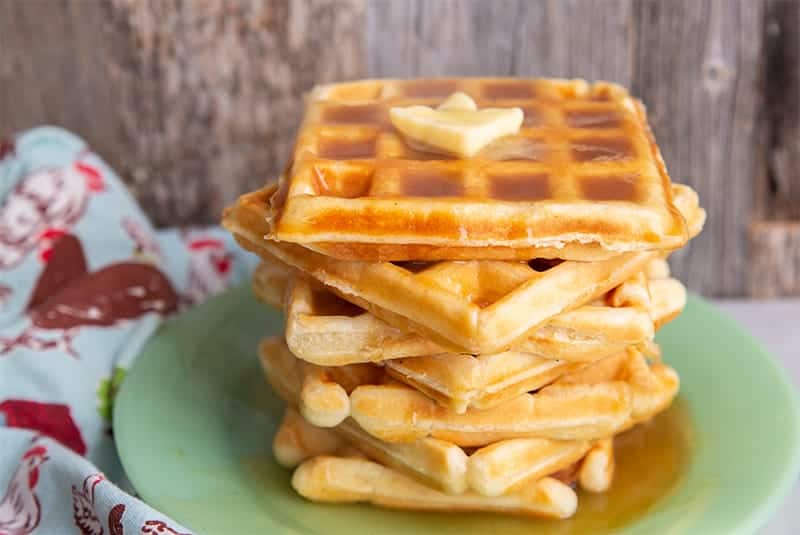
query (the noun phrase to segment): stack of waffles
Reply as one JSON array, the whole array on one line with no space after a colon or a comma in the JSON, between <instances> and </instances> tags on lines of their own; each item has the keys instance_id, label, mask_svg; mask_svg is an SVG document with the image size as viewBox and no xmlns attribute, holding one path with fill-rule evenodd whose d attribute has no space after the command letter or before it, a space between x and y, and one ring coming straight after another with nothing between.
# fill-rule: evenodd
<instances>
[{"instance_id":1,"label":"stack of waffles","mask_svg":"<svg viewBox=\"0 0 800 535\"><path fill-rule=\"evenodd\" d=\"M288 405L272 449L278 462L295 469L291 484L303 497L319 502L362 502L412 510L487 511L565 518L577 511L579 490L603 493L614 481L614 437L669 407L680 386L676 372L663 362L653 338L658 328L678 315L686 303L686 288L671 276L665 257L701 231L705 215L693 190L670 181L640 104L618 85L571 80L437 79L433 80L372 80L316 87L311 93L292 159L278 182L244 195L225 212L224 223L241 245L262 257L252 282L257 298L286 312L285 336L265 338L259 350L269 382ZM453 141L480 138L507 109L521 110L521 126L487 141L471 154ZM471 97L464 113L440 105L452 94ZM411 116L411 127L397 119Z\"/></svg>"}]
</instances>

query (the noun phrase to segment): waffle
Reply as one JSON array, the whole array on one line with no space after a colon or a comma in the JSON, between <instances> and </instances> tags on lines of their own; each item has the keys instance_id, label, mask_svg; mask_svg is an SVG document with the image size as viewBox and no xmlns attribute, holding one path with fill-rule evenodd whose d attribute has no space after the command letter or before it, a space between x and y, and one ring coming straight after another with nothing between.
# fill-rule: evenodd
<instances>
[{"instance_id":1,"label":"waffle","mask_svg":"<svg viewBox=\"0 0 800 535\"><path fill-rule=\"evenodd\" d=\"M359 385L380 383L385 372L380 368L369 365L353 365L338 367L321 367L307 363L293 356L280 338L270 337L263 341L259 350L264 364L273 387L279 395L285 399L297 399L297 405L304 418L314 425L320 427L331 427L339 424L350 415L349 393Z\"/></svg>"},{"instance_id":2,"label":"waffle","mask_svg":"<svg viewBox=\"0 0 800 535\"><path fill-rule=\"evenodd\" d=\"M291 276L287 268L273 262L262 262L253 276L254 291L260 299L277 307L282 306L276 296L286 296L287 340L293 352L305 360L322 365L340 365L357 362L379 362L387 359L443 353L457 348L448 348L417 335L402 332L362 309L342 299L304 278ZM615 352L627 345L638 343L653 336L653 323L647 310L636 306L613 308L599 303L581 307L573 311L559 314L515 345L514 350L537 353L547 357L572 361L591 361Z\"/></svg>"},{"instance_id":3,"label":"waffle","mask_svg":"<svg viewBox=\"0 0 800 535\"><path fill-rule=\"evenodd\" d=\"M581 463L577 475L580 486L585 490L598 493L607 491L610 487L615 469L615 463L613 445L613 438L606 438L598 441L594 444Z\"/></svg>"},{"instance_id":4,"label":"waffle","mask_svg":"<svg viewBox=\"0 0 800 535\"><path fill-rule=\"evenodd\" d=\"M370 434L385 441L403 443L429 436L446 440L465 447L481 446L509 438L547 438L559 440L591 440L611 435L620 431L630 420L632 404L630 387L623 380L592 385L548 386L532 394L523 394L501 405L485 410L470 410L462 414L456 414L414 389L404 385L395 384L358 386L351 394L351 417Z\"/></svg>"},{"instance_id":5,"label":"waffle","mask_svg":"<svg viewBox=\"0 0 800 535\"><path fill-rule=\"evenodd\" d=\"M287 350L274 348L270 351L282 351L289 363L284 366L292 368L302 384L300 408L306 418L315 425L325 427L336 425L349 415L350 408L348 394L359 384L371 384L381 382L384 369L390 376L415 388L456 413L462 413L471 407L482 409L491 408L526 392L540 388L585 364L546 359L529 353L509 352L478 356L458 354L445 354L385 361L382 367L371 367L367 364L353 364L325 367L305 363ZM342 384L337 383L336 377L344 377Z\"/></svg>"},{"instance_id":6,"label":"waffle","mask_svg":"<svg viewBox=\"0 0 800 535\"><path fill-rule=\"evenodd\" d=\"M582 364L542 358L532 354L509 351L501 353L477 356L458 354L447 354L385 361L384 365L390 376L413 387L438 403L456 413L461 414L470 408L489 409L528 392L536 390L554 381L566 373L579 368Z\"/></svg>"},{"instance_id":7,"label":"waffle","mask_svg":"<svg viewBox=\"0 0 800 535\"><path fill-rule=\"evenodd\" d=\"M649 365L645 356L635 348L630 348L625 352L607 358L560 377L555 383L556 386L593 385L603 385L611 381L624 381L631 387L632 399L630 421L623 427L626 429L651 418L668 407L672 402L679 389L679 377L673 369L659 361Z\"/></svg>"},{"instance_id":8,"label":"waffle","mask_svg":"<svg viewBox=\"0 0 800 535\"><path fill-rule=\"evenodd\" d=\"M593 365L588 369L606 370L606 374L581 370L568 374L533 394L524 394L494 408L480 411L470 410L463 414L454 414L414 389L393 385L362 385L353 390L350 396L352 417L369 433L387 441L403 442L426 436L444 439L463 446L477 446L512 437L534 437L560 439L595 439L614 434L652 417L671 404L679 388L678 376L672 369L661 363L647 364L645 357L636 349L630 349L619 356L609 357Z\"/></svg>"},{"instance_id":9,"label":"waffle","mask_svg":"<svg viewBox=\"0 0 800 535\"><path fill-rule=\"evenodd\" d=\"M249 211L250 205L246 196L225 218L226 227L235 233L240 243L270 261L278 260L312 276L343 297L403 331L414 331L445 345L455 346L472 353L488 353L506 349L530 330L555 315L578 307L605 293L639 271L655 253L628 253L597 262L563 262L541 273L527 263L517 262L480 261L403 265L335 260L295 245L266 241L246 230L246 220L256 215Z\"/></svg>"},{"instance_id":10,"label":"waffle","mask_svg":"<svg viewBox=\"0 0 800 535\"><path fill-rule=\"evenodd\" d=\"M313 425L290 407L272 445L275 455L282 465L292 467L313 456L327 454L342 454L344 441L383 464L408 473L451 494L465 492L468 488L485 495L498 495L567 468L583 457L593 446L587 441L558 441L542 439L515 439L498 442L469 454L453 443L433 438L425 438L407 443L388 443L371 436L351 420L344 420L332 428L322 428ZM260 354L268 379L283 398L292 406L302 405L301 378L296 375L291 356L278 338L268 338L262 344Z\"/></svg>"},{"instance_id":11,"label":"waffle","mask_svg":"<svg viewBox=\"0 0 800 535\"><path fill-rule=\"evenodd\" d=\"M292 469L307 459L320 455L329 455L340 453L344 450L344 442L339 436L328 429L314 426L307 422L295 409L289 407L285 410L283 418L273 439L273 454L279 465Z\"/></svg>"},{"instance_id":12,"label":"waffle","mask_svg":"<svg viewBox=\"0 0 800 535\"><path fill-rule=\"evenodd\" d=\"M286 411L273 443L273 451L282 466L293 468L310 458L321 455L353 455L349 449L360 452L372 460L412 476L428 485L450 494L460 494L469 490L485 496L497 496L513 492L542 478L577 467L574 480L579 483L582 472L594 491L600 486L609 484L613 475L613 456L612 439L603 439L592 444L585 441L556 441L541 439L514 439L501 442L476 450L470 456L461 448L447 442L434 439L425 439L408 444L394 444L382 442L367 434L351 421L347 421L332 429L314 427L290 406ZM599 450L604 452L605 457L597 458Z\"/></svg>"},{"instance_id":13,"label":"waffle","mask_svg":"<svg viewBox=\"0 0 800 535\"><path fill-rule=\"evenodd\" d=\"M687 240L686 225L673 204L669 177L647 123L644 107L619 86L603 82L591 85L581 80L456 79L404 81L374 80L319 87L312 91L291 162L271 203L276 211L271 235L281 241L312 245L327 254L370 261L444 259L451 248L462 248L456 258L481 259L485 247L489 258L518 259L548 256L530 248L549 249L552 257L585 260L599 249L616 252L680 248ZM412 149L388 121L389 107L441 103L443 87L471 95L481 107L520 107L526 115L520 133L499 139L470 159L453 159ZM516 248L528 248L521 257L514 252Z\"/></svg>"},{"instance_id":14,"label":"waffle","mask_svg":"<svg viewBox=\"0 0 800 535\"><path fill-rule=\"evenodd\" d=\"M366 502L383 507L424 511L479 511L516 514L557 518L567 518L573 515L577 507L577 495L571 487L553 478L543 478L513 494L489 497L470 492L459 494L449 494L429 487L407 475L369 460L328 456L319 456L306 461L297 468L292 476L292 486L301 495L312 501L334 503Z\"/></svg>"},{"instance_id":15,"label":"waffle","mask_svg":"<svg viewBox=\"0 0 800 535\"><path fill-rule=\"evenodd\" d=\"M566 261L542 273L525 263L486 261L395 264L387 262L374 263L336 260L298 246L264 240L266 209L258 200L273 191L272 187L263 191L241 197L236 205L227 210L222 224L234 233L240 244L272 262L277 260L313 277L347 300L365 309L404 332L413 331L440 344L457 347L469 353L491 353L509 348L528 331L555 315L587 303L629 278L659 253L654 252L622 254L603 261L586 263ZM696 193L682 185L674 189L681 197L677 200L698 233L705 213L697 205Z\"/></svg>"},{"instance_id":16,"label":"waffle","mask_svg":"<svg viewBox=\"0 0 800 535\"><path fill-rule=\"evenodd\" d=\"M400 383L364 383L352 390L349 397L349 415L367 432L383 441L400 443L409 442L428 436L448 441L461 446L481 446L509 438L550 438L560 440L592 440L612 435L629 422L632 408L631 390L625 381L610 381L605 383L573 384L546 387L533 394L523 394L499 406L482 411L470 410L462 414L456 414L432 400L415 389ZM265 370L275 390L285 399L291 396L282 377L294 375L293 383L301 384L306 380L302 370L310 366L295 358L287 349L275 351L262 348L262 356ZM320 412L327 408L326 403L312 403L312 408ZM336 405L336 414L342 419L348 415ZM301 404L309 404L309 399L301 399Z\"/></svg>"},{"instance_id":17,"label":"waffle","mask_svg":"<svg viewBox=\"0 0 800 535\"><path fill-rule=\"evenodd\" d=\"M335 366L359 362L379 362L391 359L428 355L451 354L453 350L417 335L402 332L370 314L301 277L291 277L287 268L271 262L263 262L255 271L253 284L260 299L267 301L273 296L286 296L287 341L294 355L315 364ZM677 290L670 284L659 285L657 299L659 306L656 310L649 301L648 283L640 278L622 284L626 288L637 286L648 302L621 303L616 289L609 297L624 305L618 308L608 306L600 302L557 315L514 345L513 350L547 358L575 362L589 362L620 351L629 345L641 343L654 335L654 321L663 319L661 315L675 315L680 301L659 293ZM280 302L272 302L272 306L281 307ZM265 286L266 281L278 286Z\"/></svg>"}]
</instances>

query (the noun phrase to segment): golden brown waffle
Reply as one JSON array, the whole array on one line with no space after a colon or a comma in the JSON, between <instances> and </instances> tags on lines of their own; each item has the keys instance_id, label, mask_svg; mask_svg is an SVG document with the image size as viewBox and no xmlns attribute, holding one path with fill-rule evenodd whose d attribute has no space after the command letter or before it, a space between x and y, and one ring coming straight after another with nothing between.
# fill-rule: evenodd
<instances>
[{"instance_id":1,"label":"golden brown waffle","mask_svg":"<svg viewBox=\"0 0 800 535\"><path fill-rule=\"evenodd\" d=\"M365 459L319 456L306 461L295 470L292 479L292 486L301 495L313 501L333 503L367 502L377 506L424 511L479 511L559 518L567 518L573 515L577 507L577 496L571 487L553 478L543 478L515 493L492 497L483 496L470 491L460 494L449 494L432 488L400 472Z\"/></svg>"},{"instance_id":2,"label":"golden brown waffle","mask_svg":"<svg viewBox=\"0 0 800 535\"><path fill-rule=\"evenodd\" d=\"M481 411L469 410L463 414L454 414L413 389L396 385L366 385L357 387L350 395L351 415L366 431L383 440L401 442L427 436L439 438L465 446L486 444L506 438L528 436L561 439L594 439L609 436L649 418L670 405L678 390L680 381L674 370L658 362L649 367L642 354L632 348L618 358L619 365L608 365L607 361L615 361L615 356L603 360L589 367L607 371L606 375L581 370L571 373L533 394L524 394L494 408ZM626 419L626 423L619 423L618 417ZM570 385L573 389L562 389Z\"/></svg>"},{"instance_id":3,"label":"golden brown waffle","mask_svg":"<svg viewBox=\"0 0 800 535\"><path fill-rule=\"evenodd\" d=\"M597 262L563 262L542 273L524 262L477 261L403 265L335 260L295 245L265 241L248 229L248 220L255 216L246 197L226 214L225 226L235 233L240 243L268 260L278 260L312 276L341 296L403 331L414 331L445 345L460 347L470 353L488 353L506 349L532 329L552 317L585 304L621 283L641 269L654 253L628 253Z\"/></svg>"},{"instance_id":4,"label":"golden brown waffle","mask_svg":"<svg viewBox=\"0 0 800 535\"><path fill-rule=\"evenodd\" d=\"M538 255L526 250L522 258L549 256L585 260L600 249L621 252L678 248L687 241L686 225L672 202L670 180L647 123L644 107L619 86L603 82L591 85L581 80L454 79L450 80L374 80L319 87L312 91L290 165L272 204L276 211L272 234L277 240L306 244L333 255L364 260L400 260L445 259L452 247L455 259L466 257L458 248L469 249L470 259L497 258L520 259L513 249L539 247L551 250ZM471 94L481 107L520 107L526 116L520 133L499 139L470 159L453 159L411 149L387 119L390 107L418 104L436 105L444 99L443 89Z\"/></svg>"},{"instance_id":5,"label":"golden brown waffle","mask_svg":"<svg viewBox=\"0 0 800 535\"><path fill-rule=\"evenodd\" d=\"M493 496L505 493L570 467L595 447L585 440L570 441L539 439L514 439L498 442L470 453L452 443L432 438L424 438L413 442L396 444L384 442L366 433L353 420L346 420L332 428L321 428L312 425L289 407L273 442L273 449L276 457L283 466L292 467L313 456L327 454L345 454L345 442L383 464L408 473L451 494L463 492L469 488L481 494ZM281 368L287 365L274 356L282 351L280 340L274 338L263 341L261 352L262 362L271 382L291 406L300 404L300 385L290 366L281 373ZM606 473L611 478L612 470Z\"/></svg>"},{"instance_id":6,"label":"golden brown waffle","mask_svg":"<svg viewBox=\"0 0 800 535\"><path fill-rule=\"evenodd\" d=\"M608 490L612 481L615 468L615 462L613 446L613 438L606 438L595 442L595 443L583 460L578 471L578 482L583 489L592 492L604 492Z\"/></svg>"},{"instance_id":7,"label":"golden brown waffle","mask_svg":"<svg viewBox=\"0 0 800 535\"><path fill-rule=\"evenodd\" d=\"M651 418L669 406L678 392L680 383L677 372L659 361L649 365L645 356L636 348L630 348L624 352L597 362L564 375L556 381L555 385L599 385L606 384L610 381L623 381L631 386L632 398L631 418L626 428Z\"/></svg>"},{"instance_id":8,"label":"golden brown waffle","mask_svg":"<svg viewBox=\"0 0 800 535\"><path fill-rule=\"evenodd\" d=\"M276 392L284 399L292 399L306 420L318 427L335 427L350 415L349 393L359 385L381 383L385 374L381 368L366 364L331 367L322 367L307 363L293 356L280 337L268 337L262 343L259 350L266 371L272 371L267 376Z\"/></svg>"},{"instance_id":9,"label":"golden brown waffle","mask_svg":"<svg viewBox=\"0 0 800 535\"><path fill-rule=\"evenodd\" d=\"M291 356L297 375L302 378L303 385L300 408L306 418L315 425L325 427L336 425L349 415L350 408L348 394L358 384L372 384L380 380L384 369L394 378L412 386L456 413L463 413L469 408L487 409L501 404L526 392L538 389L554 381L566 373L586 365L542 358L532 354L513 352L476 356L457 354L446 354L384 361L383 368L362 364L323 367L309 364ZM347 375L347 379L341 386L335 379ZM355 377L362 382L356 383Z\"/></svg>"},{"instance_id":10,"label":"golden brown waffle","mask_svg":"<svg viewBox=\"0 0 800 535\"><path fill-rule=\"evenodd\" d=\"M523 394L501 405L485 410L469 410L462 414L457 414L440 405L415 389L400 384L366 385L360 386L351 393L351 417L370 434L384 441L401 443L412 441L428 436L452 442L461 446L481 446L509 438L547 438L559 440L593 440L618 433L629 422L632 408L631 392L628 384L622 381L612 381L593 385L551 385L531 394Z\"/></svg>"},{"instance_id":11,"label":"golden brown waffle","mask_svg":"<svg viewBox=\"0 0 800 535\"><path fill-rule=\"evenodd\" d=\"M298 246L264 240L266 210L258 200L268 190L241 197L235 206L226 211L223 224L236 235L237 241L270 262L277 260L315 278L346 299L367 310L403 332L413 331L444 346L454 346L473 353L495 352L510 347L531 329L557 314L585 304L629 278L654 257L655 253L630 253L595 262L564 262L542 273L525 263L488 261L396 264L385 262L378 263L337 260ZM697 206L696 194L689 188L681 186L674 189L683 198L678 200L696 232L700 230L705 213Z\"/></svg>"},{"instance_id":12,"label":"golden brown waffle","mask_svg":"<svg viewBox=\"0 0 800 535\"><path fill-rule=\"evenodd\" d=\"M501 353L477 356L458 354L446 354L412 358L389 360L383 363L390 376L413 387L459 415L470 408L489 409L528 392L536 390L554 381L566 373L585 365L543 358L532 354L509 351Z\"/></svg>"},{"instance_id":13,"label":"golden brown waffle","mask_svg":"<svg viewBox=\"0 0 800 535\"><path fill-rule=\"evenodd\" d=\"M403 384L366 381L350 392L349 414L366 431L380 440L397 443L410 442L428 436L448 441L461 446L481 446L509 438L548 438L560 440L593 440L614 434L629 422L632 408L631 391L628 384L623 381L546 387L533 394L523 394L499 406L482 411L470 410L462 414L454 413L413 388ZM265 340L262 346L262 362L271 384L282 397L289 400L292 395L289 385L305 383L310 365L295 358L278 338ZM325 412L327 396L301 398L299 404L314 412ZM340 414L338 404L335 410L341 421L347 414ZM341 385L346 392L352 385ZM331 386L335 387L335 379L331 378ZM340 368L328 368L332 373Z\"/></svg>"},{"instance_id":14,"label":"golden brown waffle","mask_svg":"<svg viewBox=\"0 0 800 535\"><path fill-rule=\"evenodd\" d=\"M273 439L272 450L276 460L282 467L293 468L309 458L321 455L330 455L343 452L345 443L338 435L325 428L317 427L309 423L291 406L285 410L283 418Z\"/></svg>"},{"instance_id":15,"label":"golden brown waffle","mask_svg":"<svg viewBox=\"0 0 800 535\"><path fill-rule=\"evenodd\" d=\"M359 362L379 362L396 358L449 354L448 348L414 334L400 331L360 308L335 296L319 285L290 274L287 267L264 261L255 271L253 286L260 299L270 301L272 296L286 296L287 342L295 355L314 364L333 366ZM551 359L579 362L593 361L652 338L654 321L661 323L679 311L680 299L661 294L665 292L682 292L685 300L685 291L670 284L658 284L654 298L659 307L651 303L647 280L636 276L606 296L605 303L614 301L623 306L616 308L599 302L557 315L514 345L513 350ZM634 302L620 300L620 296L632 292L639 294ZM281 302L271 302L274 307L281 307Z\"/></svg>"},{"instance_id":16,"label":"golden brown waffle","mask_svg":"<svg viewBox=\"0 0 800 535\"><path fill-rule=\"evenodd\" d=\"M327 255L349 260L373 259L377 261L386 261L397 258L424 259L429 261L446 260L503 259L526 260L532 258L555 259L568 259L586 261L593 261L606 259L618 253L593 244L567 244L562 247L523 247L513 248L496 246L490 247L450 247L444 248L437 246L401 244L372 244L319 242L304 244L307 248ZM680 184L673 184L673 202L686 220L690 238L696 236L702 229L706 216L705 211L699 207L697 195L690 187ZM264 196L264 203L271 196Z\"/></svg>"},{"instance_id":17,"label":"golden brown waffle","mask_svg":"<svg viewBox=\"0 0 800 535\"><path fill-rule=\"evenodd\" d=\"M591 443L584 441L557 441L542 439L514 439L501 441L468 454L463 449L444 441L429 438L407 444L394 444L382 442L366 433L351 421L346 421L334 428L317 428L306 421L292 408L288 406L273 442L273 453L283 467L293 468L310 458L321 455L353 455L350 449L358 451L377 462L405 473L449 494L460 494L469 490L485 496L497 496L516 491L545 477L554 475L577 466L575 477L579 483L582 473L593 491L603 485L609 485L613 476L613 439L605 439ZM598 450L605 454L598 459Z\"/></svg>"}]
</instances>

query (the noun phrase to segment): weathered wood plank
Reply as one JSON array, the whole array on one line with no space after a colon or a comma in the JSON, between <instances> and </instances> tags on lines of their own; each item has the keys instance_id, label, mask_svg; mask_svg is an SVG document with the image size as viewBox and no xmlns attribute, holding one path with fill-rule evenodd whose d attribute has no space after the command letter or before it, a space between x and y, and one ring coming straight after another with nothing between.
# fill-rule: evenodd
<instances>
[{"instance_id":1,"label":"weathered wood plank","mask_svg":"<svg viewBox=\"0 0 800 535\"><path fill-rule=\"evenodd\" d=\"M748 0L725 1L705 0L663 3L656 1L636 2L635 10L638 58L632 88L647 104L651 121L672 177L696 188L709 215L705 230L690 246L673 255L674 270L692 288L710 295L739 295L744 291L749 260L747 233L752 210L755 179L763 170L764 125L761 112L762 4Z\"/></svg>"},{"instance_id":2,"label":"weathered wood plank","mask_svg":"<svg viewBox=\"0 0 800 535\"><path fill-rule=\"evenodd\" d=\"M108 61L116 50L114 36L109 34L108 7L100 2L34 1L28 2L0 2L0 136L45 123L65 126L87 137L95 148L116 165L128 156L128 140L123 136L115 117L120 111L118 96L121 89L109 76Z\"/></svg>"},{"instance_id":3,"label":"weathered wood plank","mask_svg":"<svg viewBox=\"0 0 800 535\"><path fill-rule=\"evenodd\" d=\"M127 178L136 195L157 224L181 224L217 221L222 207L240 193L274 176L284 165L302 109L301 95L315 83L363 75L363 0L183 1L172 0L88 2L77 0L33 2L0 2L0 34L4 36L0 85L5 93L1 101L2 130L14 130L45 122L61 124L81 134Z\"/></svg>"},{"instance_id":4,"label":"weathered wood plank","mask_svg":"<svg viewBox=\"0 0 800 535\"><path fill-rule=\"evenodd\" d=\"M800 220L800 2L793 0L770 0L766 3L765 24L766 70L765 107L769 122L769 146L768 173L760 183L762 189L760 193L762 210L761 216L770 219L789 219Z\"/></svg>"},{"instance_id":5,"label":"weathered wood plank","mask_svg":"<svg viewBox=\"0 0 800 535\"><path fill-rule=\"evenodd\" d=\"M634 57L631 53L630 0L616 0L604 3L605 8L597 9L598 4L589 0L568 0L557 2L515 0L500 0L489 2L481 0L415 0L404 2L388 0L373 0L367 4L367 44L369 73L373 76L422 76L469 75L583 77L591 79L608 79L628 84Z\"/></svg>"},{"instance_id":6,"label":"weathered wood plank","mask_svg":"<svg viewBox=\"0 0 800 535\"><path fill-rule=\"evenodd\" d=\"M758 298L771 298L791 295L796 296L800 295L800 221L794 222L769 222L765 221L753 224L750 233L752 246L750 267L748 281L748 292L750 296Z\"/></svg>"}]
</instances>

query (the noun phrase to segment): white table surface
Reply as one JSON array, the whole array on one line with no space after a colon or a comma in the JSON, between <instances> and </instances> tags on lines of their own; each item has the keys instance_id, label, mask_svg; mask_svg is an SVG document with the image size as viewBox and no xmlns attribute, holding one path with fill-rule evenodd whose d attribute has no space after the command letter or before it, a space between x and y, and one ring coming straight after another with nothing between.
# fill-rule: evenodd
<instances>
[{"instance_id":1,"label":"white table surface","mask_svg":"<svg viewBox=\"0 0 800 535\"><path fill-rule=\"evenodd\" d=\"M720 300L714 301L718 306L734 318L761 341L763 345L775 355L791 377L796 387L800 388L800 299L775 301L744 301ZM796 483L791 493L769 523L760 531L760 535L797 535L800 531L800 483Z\"/></svg>"}]
</instances>

